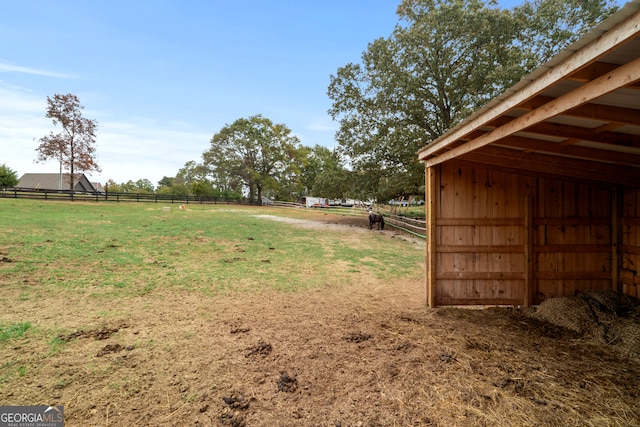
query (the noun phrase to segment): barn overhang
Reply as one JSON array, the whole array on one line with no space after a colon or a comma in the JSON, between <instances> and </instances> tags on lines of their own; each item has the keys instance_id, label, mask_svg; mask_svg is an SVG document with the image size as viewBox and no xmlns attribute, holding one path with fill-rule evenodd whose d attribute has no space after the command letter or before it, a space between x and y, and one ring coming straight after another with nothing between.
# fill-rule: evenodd
<instances>
[{"instance_id":1,"label":"barn overhang","mask_svg":"<svg viewBox=\"0 0 640 427\"><path fill-rule=\"evenodd\" d=\"M640 187L640 1L636 0L627 4L619 11L585 36L458 125L420 150L418 156L428 168L453 159L483 164L502 169L544 176L558 176L611 183L627 187Z\"/></svg>"}]
</instances>

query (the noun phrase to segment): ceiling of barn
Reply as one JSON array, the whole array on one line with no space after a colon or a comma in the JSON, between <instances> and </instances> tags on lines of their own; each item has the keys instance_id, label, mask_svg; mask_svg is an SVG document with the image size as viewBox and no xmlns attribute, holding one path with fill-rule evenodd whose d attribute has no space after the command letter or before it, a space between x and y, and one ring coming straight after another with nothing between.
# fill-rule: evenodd
<instances>
[{"instance_id":1,"label":"ceiling of barn","mask_svg":"<svg viewBox=\"0 0 640 427\"><path fill-rule=\"evenodd\" d=\"M459 161L485 164L498 169L545 176L554 176L609 183L632 187L640 187L640 0L629 3L616 14L499 97L420 151L419 158L429 167L455 158Z\"/></svg>"}]
</instances>

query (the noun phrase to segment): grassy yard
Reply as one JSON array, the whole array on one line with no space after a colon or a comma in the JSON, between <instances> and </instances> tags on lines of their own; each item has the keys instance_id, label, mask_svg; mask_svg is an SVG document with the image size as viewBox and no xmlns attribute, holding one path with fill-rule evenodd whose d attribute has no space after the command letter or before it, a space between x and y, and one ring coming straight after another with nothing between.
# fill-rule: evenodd
<instances>
[{"instance_id":1,"label":"grassy yard","mask_svg":"<svg viewBox=\"0 0 640 427\"><path fill-rule=\"evenodd\" d=\"M363 242L336 231L323 232L295 227L261 217L268 209L248 208L226 205L190 205L183 211L172 205L169 211L163 211L161 205L152 204L62 203L0 200L0 228L3 238L0 244L0 254L11 261L3 264L4 285L23 289L22 298L38 298L51 292L71 292L94 298L117 298L148 293L156 289L182 289L195 290L211 295L229 291L252 291L266 288L283 291L293 291L326 284L326 277L332 275L334 263L347 264L354 271L368 266L380 276L420 274L421 253L414 251L405 257L402 242L381 242L381 237L375 235ZM287 215L288 210L274 209L276 215ZM341 277L341 283L350 281L348 273ZM25 280L39 286L24 288Z\"/></svg>"},{"instance_id":2,"label":"grassy yard","mask_svg":"<svg viewBox=\"0 0 640 427\"><path fill-rule=\"evenodd\" d=\"M0 199L0 403L7 405L64 405L66 426L326 426L640 426L639 360L608 345L545 323L508 308L477 310L446 308L432 310L424 307L424 244L392 230L369 230L365 216L343 217L323 211L214 205L167 206L141 203L71 203Z\"/></svg>"}]
</instances>

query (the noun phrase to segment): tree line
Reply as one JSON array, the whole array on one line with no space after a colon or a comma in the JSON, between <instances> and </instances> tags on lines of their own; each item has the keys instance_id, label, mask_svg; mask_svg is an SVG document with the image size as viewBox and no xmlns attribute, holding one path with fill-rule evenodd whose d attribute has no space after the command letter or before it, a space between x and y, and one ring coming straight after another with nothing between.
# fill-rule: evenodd
<instances>
[{"instance_id":1,"label":"tree line","mask_svg":"<svg viewBox=\"0 0 640 427\"><path fill-rule=\"evenodd\" d=\"M275 123L261 115L239 118L213 135L200 160L187 162L174 177L163 177L156 187L146 179L117 184L111 180L106 183L109 191L158 193L219 197L237 197L245 195L252 201L265 197L281 200L296 200L305 195L385 201L393 198L424 193L424 167L417 159L417 152L543 63L616 10L616 3L610 0L528 0L511 9L503 9L493 0L401 0L397 10L398 21L391 35L370 42L359 61L343 65L330 78L327 94L332 103L328 113L339 124L335 150L321 146L305 147L285 124ZM72 172L98 170L91 149L97 122L82 120L78 99L70 95L50 97L47 116L66 130L59 137L52 134L40 140L39 161L54 158ZM62 98L72 107L66 109L57 104ZM4 172L0 166L0 187Z\"/></svg>"}]
</instances>

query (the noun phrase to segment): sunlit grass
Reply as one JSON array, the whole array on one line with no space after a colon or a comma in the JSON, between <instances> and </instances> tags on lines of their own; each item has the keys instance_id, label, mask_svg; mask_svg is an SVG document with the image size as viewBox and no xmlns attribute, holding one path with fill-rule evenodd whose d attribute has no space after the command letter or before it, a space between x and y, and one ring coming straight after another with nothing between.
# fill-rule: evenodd
<instances>
[{"instance_id":1,"label":"sunlit grass","mask_svg":"<svg viewBox=\"0 0 640 427\"><path fill-rule=\"evenodd\" d=\"M331 283L349 283L352 275L367 270L380 277L415 274L422 260L422 252L400 241L384 240L374 234L364 235L360 241L340 231L306 229L260 217L265 211L272 215L286 215L288 211L223 205L190 205L185 211L172 207L165 212L160 204L144 203L74 203L0 199L0 231L5 237L0 248L1 254L12 262L2 263L0 285L20 287L22 300L41 297L52 291L66 291L104 299L151 294L157 290L180 289L214 294L235 291L250 292L267 289L290 292ZM332 267L336 262L352 266L342 277L333 277Z\"/></svg>"}]
</instances>

